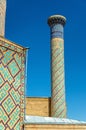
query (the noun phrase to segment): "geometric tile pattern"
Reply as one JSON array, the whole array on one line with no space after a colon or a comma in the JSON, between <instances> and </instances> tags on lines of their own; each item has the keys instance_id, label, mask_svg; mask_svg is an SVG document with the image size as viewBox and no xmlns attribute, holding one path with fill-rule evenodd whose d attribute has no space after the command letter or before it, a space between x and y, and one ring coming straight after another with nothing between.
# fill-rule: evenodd
<instances>
[{"instance_id":1,"label":"geometric tile pattern","mask_svg":"<svg viewBox=\"0 0 86 130\"><path fill-rule=\"evenodd\" d=\"M51 103L52 105L51 110L51 114L53 117L64 118L66 117L66 112L65 97L65 88L64 84L65 86L64 79L64 46L63 39L55 38L53 39L52 40L52 98Z\"/></svg>"},{"instance_id":2,"label":"geometric tile pattern","mask_svg":"<svg viewBox=\"0 0 86 130\"><path fill-rule=\"evenodd\" d=\"M7 42L0 41L0 130L22 130L24 118L24 89L25 81L24 77L25 67L25 49L16 47L12 44L8 44Z\"/></svg>"},{"instance_id":3,"label":"geometric tile pattern","mask_svg":"<svg viewBox=\"0 0 86 130\"><path fill-rule=\"evenodd\" d=\"M65 94L65 84L64 69L64 46L63 31L64 33L63 24L63 18L61 18L58 16L54 16L49 19L50 23L49 23L51 31L51 65L52 69L51 72L52 86L52 90L51 94L52 92L51 103L51 115L52 117L65 118L66 116L66 109Z\"/></svg>"}]
</instances>

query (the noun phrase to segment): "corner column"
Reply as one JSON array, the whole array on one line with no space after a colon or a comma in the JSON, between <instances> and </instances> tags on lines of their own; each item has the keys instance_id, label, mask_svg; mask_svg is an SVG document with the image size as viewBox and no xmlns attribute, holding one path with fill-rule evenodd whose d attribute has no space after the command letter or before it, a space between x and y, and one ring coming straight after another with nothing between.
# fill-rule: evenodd
<instances>
[{"instance_id":1,"label":"corner column","mask_svg":"<svg viewBox=\"0 0 86 130\"><path fill-rule=\"evenodd\" d=\"M66 18L60 15L56 15L49 17L48 22L48 23L50 27L51 39L51 84L52 88L51 93L51 115L52 117L65 118L66 116L66 110L65 93L65 86L64 69L64 28L63 28L66 22Z\"/></svg>"},{"instance_id":2,"label":"corner column","mask_svg":"<svg viewBox=\"0 0 86 130\"><path fill-rule=\"evenodd\" d=\"M5 21L6 9L6 0L0 0L0 36L3 36L4 38L5 26Z\"/></svg>"}]
</instances>

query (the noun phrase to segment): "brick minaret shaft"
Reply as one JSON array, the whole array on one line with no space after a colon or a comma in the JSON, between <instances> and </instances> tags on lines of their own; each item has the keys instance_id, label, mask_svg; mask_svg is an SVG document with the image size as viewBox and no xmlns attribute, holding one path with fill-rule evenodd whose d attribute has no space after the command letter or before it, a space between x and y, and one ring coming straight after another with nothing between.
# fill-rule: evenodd
<instances>
[{"instance_id":1,"label":"brick minaret shaft","mask_svg":"<svg viewBox=\"0 0 86 130\"><path fill-rule=\"evenodd\" d=\"M63 34L64 36L63 32L64 30L63 28L65 24L66 20L66 18L60 15L56 15L49 17L48 22L48 23L50 27L51 39L51 81L52 79L51 83L52 87L51 94L51 115L52 117L65 118L66 116L66 110L65 93L65 86L64 69L64 41Z\"/></svg>"},{"instance_id":2,"label":"brick minaret shaft","mask_svg":"<svg viewBox=\"0 0 86 130\"><path fill-rule=\"evenodd\" d=\"M6 0L0 0L0 36L3 36L4 38L5 26L5 21L6 9Z\"/></svg>"}]
</instances>

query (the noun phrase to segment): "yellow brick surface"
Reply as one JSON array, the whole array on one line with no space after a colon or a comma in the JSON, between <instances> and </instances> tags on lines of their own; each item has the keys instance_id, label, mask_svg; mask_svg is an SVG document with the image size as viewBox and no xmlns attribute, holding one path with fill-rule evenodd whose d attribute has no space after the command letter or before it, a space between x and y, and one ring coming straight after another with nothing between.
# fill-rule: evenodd
<instances>
[{"instance_id":1,"label":"yellow brick surface","mask_svg":"<svg viewBox=\"0 0 86 130\"><path fill-rule=\"evenodd\" d=\"M29 124L25 125L25 130L86 130L86 125L34 125L36 124L32 125L30 124L28 125Z\"/></svg>"},{"instance_id":2,"label":"yellow brick surface","mask_svg":"<svg viewBox=\"0 0 86 130\"><path fill-rule=\"evenodd\" d=\"M27 97L26 100L26 115L30 115L41 116L50 116L50 98L35 98Z\"/></svg>"}]
</instances>

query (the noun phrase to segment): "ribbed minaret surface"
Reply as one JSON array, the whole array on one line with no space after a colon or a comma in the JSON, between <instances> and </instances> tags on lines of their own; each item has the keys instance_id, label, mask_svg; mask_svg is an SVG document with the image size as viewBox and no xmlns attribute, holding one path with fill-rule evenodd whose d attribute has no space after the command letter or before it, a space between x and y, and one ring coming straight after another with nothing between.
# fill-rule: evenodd
<instances>
[{"instance_id":1,"label":"ribbed minaret surface","mask_svg":"<svg viewBox=\"0 0 86 130\"><path fill-rule=\"evenodd\" d=\"M3 36L4 38L5 26L5 20L6 8L6 0L0 0L0 36Z\"/></svg>"},{"instance_id":2,"label":"ribbed minaret surface","mask_svg":"<svg viewBox=\"0 0 86 130\"><path fill-rule=\"evenodd\" d=\"M65 86L64 69L64 30L63 28L65 24L66 20L66 18L60 15L56 15L49 17L48 22L48 23L50 27L51 39L51 81L52 79L51 83L52 87L51 96L51 115L52 117L65 118L66 116L66 110L65 93Z\"/></svg>"}]
</instances>

